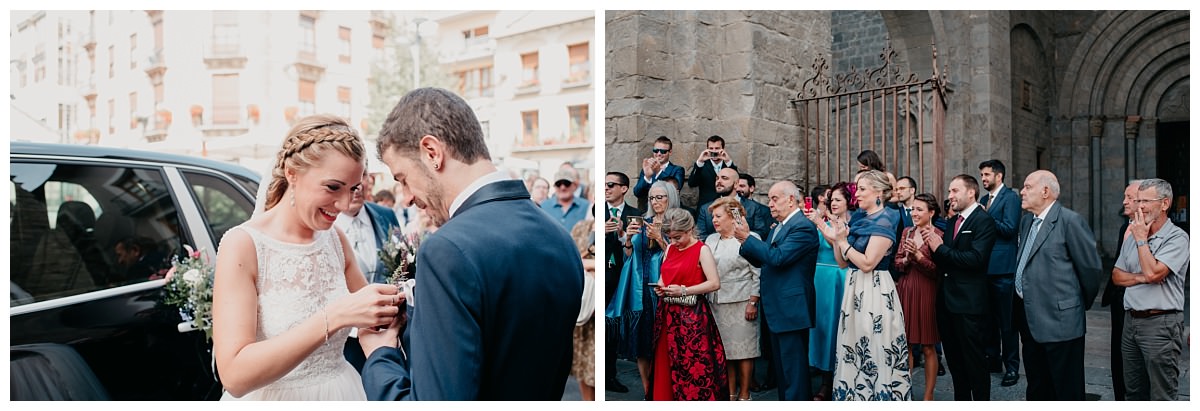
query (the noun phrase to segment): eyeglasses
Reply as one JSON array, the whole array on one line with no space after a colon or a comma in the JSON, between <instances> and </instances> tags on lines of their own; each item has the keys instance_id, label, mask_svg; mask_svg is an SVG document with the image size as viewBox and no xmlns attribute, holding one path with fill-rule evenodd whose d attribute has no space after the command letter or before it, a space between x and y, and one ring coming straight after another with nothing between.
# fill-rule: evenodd
<instances>
[{"instance_id":1,"label":"eyeglasses","mask_svg":"<svg viewBox=\"0 0 1200 411\"><path fill-rule=\"evenodd\" d=\"M671 150L667 149L663 149L655 148L651 151L655 154L665 154L669 152Z\"/></svg>"},{"instance_id":2,"label":"eyeglasses","mask_svg":"<svg viewBox=\"0 0 1200 411\"><path fill-rule=\"evenodd\" d=\"M649 196L648 198L652 201L664 201L668 198L667 197L666 195L657 195L653 196Z\"/></svg>"},{"instance_id":3,"label":"eyeglasses","mask_svg":"<svg viewBox=\"0 0 1200 411\"><path fill-rule=\"evenodd\" d=\"M628 186L625 184L623 184L615 182L605 182L605 186L608 188L613 188L616 186Z\"/></svg>"}]
</instances>

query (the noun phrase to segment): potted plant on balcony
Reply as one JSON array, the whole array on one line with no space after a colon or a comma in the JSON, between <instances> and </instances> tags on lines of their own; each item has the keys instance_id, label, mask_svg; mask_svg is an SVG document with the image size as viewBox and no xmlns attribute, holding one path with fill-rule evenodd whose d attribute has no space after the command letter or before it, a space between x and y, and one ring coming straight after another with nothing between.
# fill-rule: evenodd
<instances>
[{"instance_id":1,"label":"potted plant on balcony","mask_svg":"<svg viewBox=\"0 0 1200 411\"><path fill-rule=\"evenodd\" d=\"M284 113L285 119L289 124L293 122L296 118L298 111L298 107L294 106L289 106L284 109Z\"/></svg>"},{"instance_id":2,"label":"potted plant on balcony","mask_svg":"<svg viewBox=\"0 0 1200 411\"><path fill-rule=\"evenodd\" d=\"M253 123L258 124L260 119L260 115L261 115L259 107L255 104L251 104L247 106L247 116Z\"/></svg>"},{"instance_id":3,"label":"potted plant on balcony","mask_svg":"<svg viewBox=\"0 0 1200 411\"><path fill-rule=\"evenodd\" d=\"M169 110L164 109L160 109L156 111L157 117L157 121L158 129L165 129L169 127L173 119L172 114Z\"/></svg>"},{"instance_id":4,"label":"potted plant on balcony","mask_svg":"<svg viewBox=\"0 0 1200 411\"><path fill-rule=\"evenodd\" d=\"M198 126L202 124L203 107L199 105L192 105L190 109L191 118L192 118L193 125Z\"/></svg>"}]
</instances>

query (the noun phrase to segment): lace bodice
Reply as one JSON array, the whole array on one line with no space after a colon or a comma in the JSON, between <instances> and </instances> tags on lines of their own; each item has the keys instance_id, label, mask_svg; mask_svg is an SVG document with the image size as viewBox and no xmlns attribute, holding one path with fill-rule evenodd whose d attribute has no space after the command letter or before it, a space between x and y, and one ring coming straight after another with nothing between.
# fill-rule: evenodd
<instances>
[{"instance_id":1,"label":"lace bodice","mask_svg":"<svg viewBox=\"0 0 1200 411\"><path fill-rule=\"evenodd\" d=\"M296 244L276 240L253 228L243 225L238 227L250 235L255 245L259 273L256 279L258 294L258 319L256 340L261 341L282 334L306 319L315 315L320 316L322 308L335 299L349 294L344 276L345 258L342 247L335 230L316 231L312 244ZM285 376L260 390L275 388L295 388L318 383L333 376L339 367L350 367L343 355L343 349L350 330L345 328L331 334L327 341Z\"/></svg>"}]
</instances>

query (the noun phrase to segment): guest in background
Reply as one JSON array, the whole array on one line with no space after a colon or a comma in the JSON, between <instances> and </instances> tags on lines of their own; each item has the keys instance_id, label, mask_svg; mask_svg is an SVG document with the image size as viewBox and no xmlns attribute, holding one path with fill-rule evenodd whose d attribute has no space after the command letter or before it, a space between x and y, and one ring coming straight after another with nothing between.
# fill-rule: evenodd
<instances>
[{"instance_id":1,"label":"guest in background","mask_svg":"<svg viewBox=\"0 0 1200 411\"><path fill-rule=\"evenodd\" d=\"M709 295L713 313L724 345L727 364L727 377L731 400L750 400L750 387L755 359L760 356L759 344L758 307L759 302L760 270L739 254L740 243L734 237L734 228L740 221L733 218L734 213L745 216L745 209L735 198L721 196L708 207L716 232L708 236L704 243L710 247L714 256L721 287L718 291Z\"/></svg>"},{"instance_id":2,"label":"guest in background","mask_svg":"<svg viewBox=\"0 0 1200 411\"><path fill-rule=\"evenodd\" d=\"M655 350L652 378L652 400L722 400L729 394L725 379L726 363L722 340L707 300L701 297L720 288L716 262L710 249L695 236L695 224L690 214L679 208L667 210L662 221L663 230L670 239L670 244L665 247L660 278L653 292L663 298L656 309L654 338Z\"/></svg>"},{"instance_id":3,"label":"guest in background","mask_svg":"<svg viewBox=\"0 0 1200 411\"><path fill-rule=\"evenodd\" d=\"M722 194L713 190L719 172L726 168L737 169L729 155L725 150L725 140L716 134L707 138L706 149L701 152L690 172L687 183L690 187L697 188L699 193L697 203L701 205L701 210Z\"/></svg>"},{"instance_id":4,"label":"guest in background","mask_svg":"<svg viewBox=\"0 0 1200 411\"><path fill-rule=\"evenodd\" d=\"M684 179L684 169L670 162L670 154L673 148L673 142L666 136L660 136L654 142L651 157L643 159L641 170L634 188L634 195L642 202L646 200L649 191L654 183L668 177L672 178L677 192L681 190Z\"/></svg>"},{"instance_id":5,"label":"guest in background","mask_svg":"<svg viewBox=\"0 0 1200 411\"><path fill-rule=\"evenodd\" d=\"M813 399L819 401L832 400L833 374L836 364L836 355L837 339L847 270L839 266L829 240L823 235L819 235L820 247L818 251L814 275L815 307L814 311L815 323L810 333L809 356L809 364L819 370L822 378L822 383ZM848 199L855 198L855 184L841 181L825 192L827 199L820 200L815 208L805 210L805 215L819 227L828 227L832 221L849 221L849 214L857 209L857 201L852 202Z\"/></svg>"},{"instance_id":6,"label":"guest in background","mask_svg":"<svg viewBox=\"0 0 1200 411\"><path fill-rule=\"evenodd\" d=\"M896 285L904 315L906 336L913 347L920 346L925 366L925 386L924 401L933 401L940 361L935 348L939 341L936 314L937 289L939 278L937 268L932 258L932 250L919 233L923 230L932 230L934 235L941 236L943 232L932 226L932 220L940 211L937 200L932 194L924 193L915 196L910 212L913 226L906 228L900 238L902 245L896 257L896 265L904 274ZM909 360L911 369L914 362L914 354L910 351Z\"/></svg>"},{"instance_id":7,"label":"guest in background","mask_svg":"<svg viewBox=\"0 0 1200 411\"><path fill-rule=\"evenodd\" d=\"M582 401L595 401L594 345L595 331L595 282L594 278L596 265L595 260L594 225L591 221L585 220L577 223L571 230L571 235L581 255L585 272L585 279L584 290L580 312L573 334L573 345L572 374L579 384Z\"/></svg>"}]
</instances>

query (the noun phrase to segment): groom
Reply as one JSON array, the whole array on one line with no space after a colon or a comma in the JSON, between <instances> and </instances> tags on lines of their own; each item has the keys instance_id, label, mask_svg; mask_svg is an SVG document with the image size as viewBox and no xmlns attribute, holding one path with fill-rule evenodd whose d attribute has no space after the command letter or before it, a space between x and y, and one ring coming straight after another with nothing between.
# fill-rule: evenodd
<instances>
[{"instance_id":1,"label":"groom","mask_svg":"<svg viewBox=\"0 0 1200 411\"><path fill-rule=\"evenodd\" d=\"M397 347L398 323L384 331L360 330L360 342L367 357L361 377L370 400L561 400L572 359L572 335L583 291L583 268L579 253L568 233L533 204L524 185L493 166L477 118L466 101L444 89L422 88L406 94L386 119L379 136L378 151L405 192L401 205L416 204L440 228L419 247L412 307L401 344Z\"/></svg>"}]
</instances>

